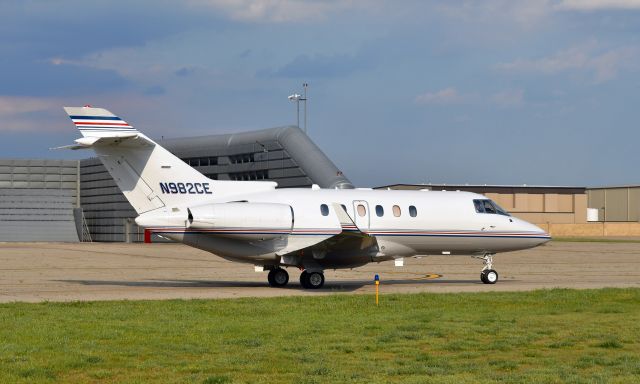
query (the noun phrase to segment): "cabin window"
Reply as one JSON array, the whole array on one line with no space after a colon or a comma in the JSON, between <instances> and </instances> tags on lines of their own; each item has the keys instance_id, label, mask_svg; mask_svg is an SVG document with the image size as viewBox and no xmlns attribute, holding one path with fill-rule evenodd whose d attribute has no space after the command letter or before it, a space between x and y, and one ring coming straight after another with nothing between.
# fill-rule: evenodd
<instances>
[{"instance_id":1,"label":"cabin window","mask_svg":"<svg viewBox=\"0 0 640 384\"><path fill-rule=\"evenodd\" d=\"M322 204L320 207L321 214L324 216L328 216L329 212L329 209L327 205L326 204Z\"/></svg>"},{"instance_id":2,"label":"cabin window","mask_svg":"<svg viewBox=\"0 0 640 384\"><path fill-rule=\"evenodd\" d=\"M481 213L498 214L506 216L511 216L509 213L494 202L490 200L482 200L476 199L478 200L473 200L474 206L477 213Z\"/></svg>"},{"instance_id":3,"label":"cabin window","mask_svg":"<svg viewBox=\"0 0 640 384\"><path fill-rule=\"evenodd\" d=\"M490 200L483 200L484 209L486 213L494 214L496 211L492 204Z\"/></svg>"},{"instance_id":4,"label":"cabin window","mask_svg":"<svg viewBox=\"0 0 640 384\"><path fill-rule=\"evenodd\" d=\"M380 205L376 205L376 213L378 217L382 217L384 214L384 210L382 206Z\"/></svg>"},{"instance_id":5,"label":"cabin window","mask_svg":"<svg viewBox=\"0 0 640 384\"><path fill-rule=\"evenodd\" d=\"M401 209L398 205L394 205L392 209L393 211L393 215L396 217L400 217L401 215Z\"/></svg>"},{"instance_id":6,"label":"cabin window","mask_svg":"<svg viewBox=\"0 0 640 384\"><path fill-rule=\"evenodd\" d=\"M411 205L410 207L409 205L409 213L411 217L416 217L417 215L417 210L415 206Z\"/></svg>"},{"instance_id":7,"label":"cabin window","mask_svg":"<svg viewBox=\"0 0 640 384\"><path fill-rule=\"evenodd\" d=\"M502 215L507 216L511 216L510 214L496 203L492 201L492 205L493 205L496 211L496 213Z\"/></svg>"},{"instance_id":8,"label":"cabin window","mask_svg":"<svg viewBox=\"0 0 640 384\"><path fill-rule=\"evenodd\" d=\"M366 209L364 205L360 204L357 206L357 210L358 214L360 217L364 217L366 214Z\"/></svg>"},{"instance_id":9,"label":"cabin window","mask_svg":"<svg viewBox=\"0 0 640 384\"><path fill-rule=\"evenodd\" d=\"M484 213L484 206L481 200L473 200L474 205L477 213Z\"/></svg>"}]
</instances>

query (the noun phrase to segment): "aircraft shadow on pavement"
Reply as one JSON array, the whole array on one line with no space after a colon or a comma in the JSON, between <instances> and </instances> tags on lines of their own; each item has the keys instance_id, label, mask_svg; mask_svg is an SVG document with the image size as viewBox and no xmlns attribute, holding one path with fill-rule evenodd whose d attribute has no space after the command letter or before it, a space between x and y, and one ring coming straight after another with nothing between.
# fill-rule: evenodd
<instances>
[{"instance_id":1,"label":"aircraft shadow on pavement","mask_svg":"<svg viewBox=\"0 0 640 384\"><path fill-rule=\"evenodd\" d=\"M293 281L284 288L270 288L266 282L260 281L232 281L226 280L222 281L206 280L155 280L133 281L101 280L54 280L60 282L92 286L111 286L134 287L157 288L243 288L290 289L303 290L298 281ZM483 284L479 281L473 280L422 279L409 279L405 280L396 279L392 280L382 280L381 287L388 285L434 285L449 284L472 285ZM322 289L318 290L304 290L310 292L324 292L328 291L341 292L350 292L355 291L365 286L374 286L373 281L353 280L342 280L340 281L327 281Z\"/></svg>"}]
</instances>

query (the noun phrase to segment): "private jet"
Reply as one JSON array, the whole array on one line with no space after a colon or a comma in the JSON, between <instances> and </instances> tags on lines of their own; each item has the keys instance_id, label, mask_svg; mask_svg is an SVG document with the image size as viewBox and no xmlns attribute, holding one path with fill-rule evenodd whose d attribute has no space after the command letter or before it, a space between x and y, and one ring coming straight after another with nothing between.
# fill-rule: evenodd
<instances>
[{"instance_id":1,"label":"private jet","mask_svg":"<svg viewBox=\"0 0 640 384\"><path fill-rule=\"evenodd\" d=\"M537 226L512 216L492 200L480 194L457 191L416 191L357 189L322 189L315 185L310 188L278 189L275 181L230 181L209 179L119 117L105 109L87 106L64 108L82 136L71 145L60 148L79 149L93 149L138 215L135 220L138 225L155 234L208 252L231 261L252 264L259 270L268 270L268 283L274 287L284 287L290 282L287 268L294 267L301 271L299 278L301 286L308 289L320 289L325 283L324 271L328 269L356 268L369 263L395 260L396 265L402 265L404 258L427 255L472 256L484 262L479 279L486 284L496 284L499 276L493 266L493 254L526 249L549 242L550 236Z\"/></svg>"}]
</instances>

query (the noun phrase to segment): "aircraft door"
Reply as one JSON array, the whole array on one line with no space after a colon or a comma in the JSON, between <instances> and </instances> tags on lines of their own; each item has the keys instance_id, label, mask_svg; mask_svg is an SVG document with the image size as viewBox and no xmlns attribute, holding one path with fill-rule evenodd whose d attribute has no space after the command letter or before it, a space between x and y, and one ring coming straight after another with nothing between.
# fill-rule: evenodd
<instances>
[{"instance_id":1,"label":"aircraft door","mask_svg":"<svg viewBox=\"0 0 640 384\"><path fill-rule=\"evenodd\" d=\"M357 227L362 231L368 231L370 223L370 215L369 206L367 202L362 200L353 200L354 214L354 220Z\"/></svg>"}]
</instances>

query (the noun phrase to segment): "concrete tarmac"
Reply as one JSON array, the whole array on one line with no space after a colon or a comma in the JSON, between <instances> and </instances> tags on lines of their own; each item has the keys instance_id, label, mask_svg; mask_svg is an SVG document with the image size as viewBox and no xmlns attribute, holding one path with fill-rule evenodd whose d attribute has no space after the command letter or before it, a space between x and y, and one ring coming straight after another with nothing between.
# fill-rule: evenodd
<instances>
[{"instance_id":1,"label":"concrete tarmac","mask_svg":"<svg viewBox=\"0 0 640 384\"><path fill-rule=\"evenodd\" d=\"M479 279L482 262L467 256L435 256L405 259L405 267L394 267L393 262L372 264L352 270L325 271L326 283L324 288L318 291L301 289L298 280L300 271L289 267L290 283L286 288L270 288L266 282L267 272L255 273L252 265L228 262L209 253L178 244L64 243L0 243L0 302L22 302L59 301L219 298L256 297L342 293L374 293L373 277L376 273L381 276L381 293L517 291L561 287L569 288L640 287L640 243L611 243L551 242L541 247L524 251L499 254L494 257L494 268L500 273L500 281L494 285L483 285Z\"/></svg>"}]
</instances>

